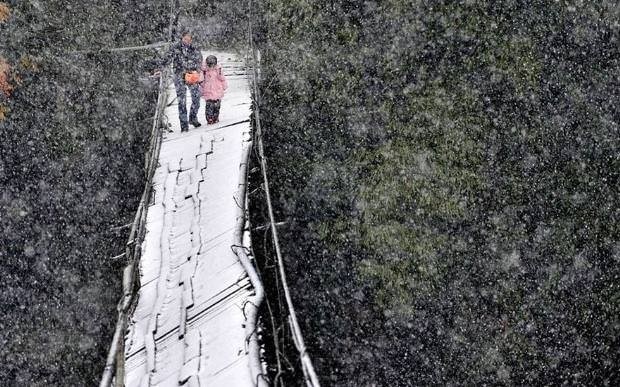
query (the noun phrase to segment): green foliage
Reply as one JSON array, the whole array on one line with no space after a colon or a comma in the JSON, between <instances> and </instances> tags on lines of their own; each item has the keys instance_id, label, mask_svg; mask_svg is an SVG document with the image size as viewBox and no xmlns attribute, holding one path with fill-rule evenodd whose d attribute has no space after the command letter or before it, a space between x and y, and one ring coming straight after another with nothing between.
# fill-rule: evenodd
<instances>
[{"instance_id":1,"label":"green foliage","mask_svg":"<svg viewBox=\"0 0 620 387\"><path fill-rule=\"evenodd\" d=\"M276 0L261 2L261 34L256 37L262 53L262 113L272 184L279 218L290 220L281 232L299 306L306 321L303 330L310 333L310 349L327 384L352 385L382 383L386 385L582 383L612 384L619 377L612 365L619 354L612 347L618 339L618 223L619 138L617 133L618 19L612 3L485 1L455 2L385 1L287 2Z\"/></svg>"}]
</instances>

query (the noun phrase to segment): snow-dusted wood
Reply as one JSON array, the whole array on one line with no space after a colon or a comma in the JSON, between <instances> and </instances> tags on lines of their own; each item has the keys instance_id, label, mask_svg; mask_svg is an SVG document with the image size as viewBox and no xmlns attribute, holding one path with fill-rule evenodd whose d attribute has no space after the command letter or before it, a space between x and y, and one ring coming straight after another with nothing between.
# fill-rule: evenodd
<instances>
[{"instance_id":1,"label":"snow-dusted wood","mask_svg":"<svg viewBox=\"0 0 620 387\"><path fill-rule=\"evenodd\" d=\"M166 114L172 132L165 133L153 182L152 203L148 206L146 233L142 246L140 269L141 288L125 339L125 382L127 386L176 386L180 385L239 386L254 386L259 362L255 336L247 340L248 332L255 332L246 319L248 301L255 303L257 291L246 272L248 262L241 263L231 247L238 244L239 213L240 193L245 196L245 189L240 189L239 182L244 182L245 165L249 144L250 92L242 61L228 53L215 53L229 78L229 89L222 102L220 122L214 125L206 125L203 106L199 112L200 128L191 128L188 133L180 133L175 94L171 84Z\"/></svg>"}]
</instances>

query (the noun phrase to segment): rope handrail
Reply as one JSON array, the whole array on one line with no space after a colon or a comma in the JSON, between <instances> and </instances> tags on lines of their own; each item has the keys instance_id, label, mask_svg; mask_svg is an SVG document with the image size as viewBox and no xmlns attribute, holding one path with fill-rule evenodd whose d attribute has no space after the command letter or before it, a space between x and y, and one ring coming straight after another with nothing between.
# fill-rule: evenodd
<instances>
[{"instance_id":1,"label":"rope handrail","mask_svg":"<svg viewBox=\"0 0 620 387\"><path fill-rule=\"evenodd\" d=\"M138 265L142 240L145 234L146 210L147 201L151 195L153 179L157 165L158 156L161 148L162 136L162 129L161 122L164 116L167 98L167 82L169 69L165 68L161 74L158 87L158 100L151 130L149 147L145 157L145 172L146 178L145 187L132 224L126 247L125 255L129 261L123 272L123 294L117 306L118 316L115 330L99 387L111 387L113 382L118 387L122 387L124 383L124 340L123 333L126 329L130 312L135 301L135 290L139 288ZM177 22L174 15L179 3L171 0L171 12L169 30L169 34L172 39L173 24Z\"/></svg>"},{"instance_id":2,"label":"rope handrail","mask_svg":"<svg viewBox=\"0 0 620 387\"><path fill-rule=\"evenodd\" d=\"M134 300L135 289L139 280L137 276L137 264L139 260L141 241L143 237L146 217L146 209L147 199L151 196L152 182L157 163L157 157L161 144L161 128L159 124L163 116L164 107L167 94L166 89L167 70L165 70L160 79L158 103L153 125L150 144L145 160L147 177L144 190L135 216L126 246L125 256L128 257L128 263L123 272L123 294L117 309L119 314L115 331L101 382L99 387L107 387L112 385L112 380L116 375L117 385L121 385L124 372L124 338L122 334L126 327L130 309Z\"/></svg>"},{"instance_id":3,"label":"rope handrail","mask_svg":"<svg viewBox=\"0 0 620 387\"><path fill-rule=\"evenodd\" d=\"M249 15L248 19L249 49L253 61L251 81L255 102L255 108L254 112L255 116L256 135L255 135L258 148L258 156L262 172L264 189L268 213L270 227L277 260L280 277L289 315L289 322L292 332L295 345L299 353L306 384L312 387L321 387L312 362L307 351L298 321L289 288L287 282L286 274L278 236L271 197L267 172L267 166L262 139L262 129L260 115L260 96L258 86L258 60L257 51L254 45L253 38L253 26L252 22L253 16L253 1L249 0Z\"/></svg>"},{"instance_id":4,"label":"rope handrail","mask_svg":"<svg viewBox=\"0 0 620 387\"><path fill-rule=\"evenodd\" d=\"M260 356L260 345L257 328L258 316L258 310L264 299L265 295L264 288L259 276L248 255L248 250L244 243L244 234L246 230L247 216L247 196L248 166L251 150L251 142L245 146L240 169L237 194L234 198L237 204L236 225L234 237L235 245L231 246L232 251L236 255L247 274L254 289L255 295L249 298L243 306L243 311L246 318L245 331L246 329L246 342L250 359L250 369L252 378L256 387L266 387L268 384L262 368Z\"/></svg>"},{"instance_id":5,"label":"rope handrail","mask_svg":"<svg viewBox=\"0 0 620 387\"><path fill-rule=\"evenodd\" d=\"M119 52L128 52L133 51L148 50L156 48L167 47L172 43L165 41L136 46L116 47L104 47L99 49L91 50L77 50L69 52L69 54L90 54L103 53L110 52L108 53Z\"/></svg>"}]
</instances>

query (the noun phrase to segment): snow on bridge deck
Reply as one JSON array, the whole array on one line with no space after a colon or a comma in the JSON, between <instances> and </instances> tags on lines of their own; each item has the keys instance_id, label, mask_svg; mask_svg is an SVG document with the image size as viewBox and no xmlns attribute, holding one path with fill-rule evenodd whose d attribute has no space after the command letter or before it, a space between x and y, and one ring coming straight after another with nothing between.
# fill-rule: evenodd
<instances>
[{"instance_id":1,"label":"snow on bridge deck","mask_svg":"<svg viewBox=\"0 0 620 387\"><path fill-rule=\"evenodd\" d=\"M247 349L243 306L254 293L246 272L231 248L235 243L234 236L238 213L237 197L240 169L250 138L250 94L244 63L233 55L225 53L215 53L228 79L229 88L222 102L220 122L214 125L206 125L203 99L199 113L200 128L190 127L189 133L180 133L175 91L171 83L168 88L168 105L165 114L173 132L165 133L153 182L153 195L148 209L146 231L140 264L140 287L137 306L131 318L125 341L125 386L177 386L185 383L189 386L254 386L249 367L250 360Z\"/></svg>"}]
</instances>

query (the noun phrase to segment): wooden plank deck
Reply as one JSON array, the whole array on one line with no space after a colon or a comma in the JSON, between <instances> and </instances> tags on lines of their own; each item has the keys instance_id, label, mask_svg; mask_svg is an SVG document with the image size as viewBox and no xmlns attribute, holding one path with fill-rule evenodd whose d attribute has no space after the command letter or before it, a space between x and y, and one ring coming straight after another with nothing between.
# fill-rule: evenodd
<instances>
[{"instance_id":1,"label":"wooden plank deck","mask_svg":"<svg viewBox=\"0 0 620 387\"><path fill-rule=\"evenodd\" d=\"M146 232L140 264L141 287L125 340L125 385L130 386L253 386L246 340L244 305L254 293L245 270L232 250L240 200L235 197L239 188L240 168L249 145L251 127L249 122L251 99L244 63L233 54L204 52L216 55L228 78L229 88L222 102L220 122L214 125L206 125L203 100L199 114L200 128L190 127L189 133L180 133L174 85L169 86L168 106L165 113L172 132L165 134L154 179L152 200L148 208Z\"/></svg>"}]
</instances>

